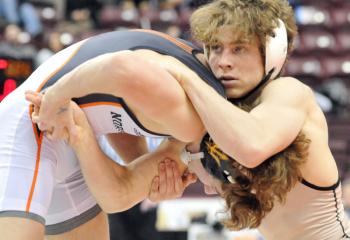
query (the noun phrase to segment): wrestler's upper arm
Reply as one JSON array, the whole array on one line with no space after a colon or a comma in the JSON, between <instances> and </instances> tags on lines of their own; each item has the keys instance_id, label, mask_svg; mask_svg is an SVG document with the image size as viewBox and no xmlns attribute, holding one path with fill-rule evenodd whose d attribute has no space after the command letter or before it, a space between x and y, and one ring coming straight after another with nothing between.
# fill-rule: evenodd
<instances>
[{"instance_id":1,"label":"wrestler's upper arm","mask_svg":"<svg viewBox=\"0 0 350 240\"><path fill-rule=\"evenodd\" d=\"M272 154L280 151L289 145L295 138L301 130L305 122L310 104L311 94L308 88L294 79L282 79L275 82L267 89L263 91L261 103L249 113L256 119L259 124L260 128L264 130L264 135L266 146L262 146L262 149L265 149L267 155L272 155ZM285 81L286 84L276 82L279 81ZM276 139L280 139L277 142Z\"/></svg>"}]
</instances>

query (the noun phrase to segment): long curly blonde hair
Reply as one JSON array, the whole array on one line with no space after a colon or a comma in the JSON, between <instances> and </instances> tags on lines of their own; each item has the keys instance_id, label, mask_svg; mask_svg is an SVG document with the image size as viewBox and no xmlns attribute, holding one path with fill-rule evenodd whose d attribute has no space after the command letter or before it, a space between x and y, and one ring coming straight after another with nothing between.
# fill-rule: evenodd
<instances>
[{"instance_id":1,"label":"long curly blonde hair","mask_svg":"<svg viewBox=\"0 0 350 240\"><path fill-rule=\"evenodd\" d=\"M276 201L280 203L284 203L288 192L293 188L297 181L302 179L300 167L306 160L308 147L310 142L301 132L294 142L288 148L272 157L254 169L250 169L240 166L240 175L235 179L237 183L229 184L223 184L223 196L225 199L230 218L223 221L224 225L233 230L237 230L245 228L255 228L259 226L262 220L272 209Z\"/></svg>"},{"instance_id":2,"label":"long curly blonde hair","mask_svg":"<svg viewBox=\"0 0 350 240\"><path fill-rule=\"evenodd\" d=\"M235 179L235 183L226 184L222 184L223 196L226 202L226 209L230 217L222 222L226 227L233 230L239 230L245 228L256 228L260 225L262 220L272 209L275 203L284 203L288 192L294 187L297 182L302 180L300 168L307 160L309 146L311 142L301 131L296 138L287 148L271 157L255 168L247 168L241 165L237 162L233 162L233 166L235 166L239 174ZM249 98L244 100L244 102L234 102L234 104L243 110L248 112L259 104L259 92ZM261 91L264 86L259 89Z\"/></svg>"}]
</instances>

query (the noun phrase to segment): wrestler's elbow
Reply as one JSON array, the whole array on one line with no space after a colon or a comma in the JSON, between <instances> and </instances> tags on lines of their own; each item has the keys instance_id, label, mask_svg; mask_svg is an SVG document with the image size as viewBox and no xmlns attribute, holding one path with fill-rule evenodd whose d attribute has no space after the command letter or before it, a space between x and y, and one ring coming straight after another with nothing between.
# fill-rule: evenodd
<instances>
[{"instance_id":1,"label":"wrestler's elbow","mask_svg":"<svg viewBox=\"0 0 350 240\"><path fill-rule=\"evenodd\" d=\"M119 191L118 193L112 193L109 197L109 198L103 201L98 201L99 206L100 206L103 211L109 214L114 213L121 212L126 210L130 208L136 204L136 202L131 199L128 199L127 195L124 194L122 197L122 195Z\"/></svg>"},{"instance_id":2,"label":"wrestler's elbow","mask_svg":"<svg viewBox=\"0 0 350 240\"><path fill-rule=\"evenodd\" d=\"M103 188L102 190L101 186L96 188L95 189L94 195L99 205L104 212L108 213L112 213L124 211L128 209L133 206L134 198L133 200L135 194L132 190L133 185L130 179L131 176L129 171L124 167L120 167L117 163L114 167L115 174L109 182L104 182Z\"/></svg>"},{"instance_id":3,"label":"wrestler's elbow","mask_svg":"<svg viewBox=\"0 0 350 240\"><path fill-rule=\"evenodd\" d=\"M102 204L100 202L98 203L103 212L108 213L106 214L111 214L120 212L125 211L121 209L123 209L120 205L120 207L115 205L111 206L113 205L108 206L110 205Z\"/></svg>"},{"instance_id":4,"label":"wrestler's elbow","mask_svg":"<svg viewBox=\"0 0 350 240\"><path fill-rule=\"evenodd\" d=\"M201 120L197 114L194 111L189 113L187 109L183 110L184 106L182 103L177 104L182 106L179 107L180 110L173 110L174 114L172 115L177 116L177 118L173 117L167 122L169 126L170 126L172 131L171 132L172 136L177 139L183 142L191 142L200 141L205 134L206 130ZM176 119L176 121L173 120Z\"/></svg>"},{"instance_id":5,"label":"wrestler's elbow","mask_svg":"<svg viewBox=\"0 0 350 240\"><path fill-rule=\"evenodd\" d=\"M189 128L191 129L187 129L188 131L183 132L183 135L178 139L181 140L183 142L187 142L187 143L191 142L195 142L200 140L204 136L206 131L204 127L202 125L198 125L193 127Z\"/></svg>"},{"instance_id":6,"label":"wrestler's elbow","mask_svg":"<svg viewBox=\"0 0 350 240\"><path fill-rule=\"evenodd\" d=\"M129 202L123 202L119 200L121 199L114 199L106 203L107 202L103 203L99 202L99 205L104 212L108 214L111 214L125 211L129 209L137 203L133 204L132 204Z\"/></svg>"},{"instance_id":7,"label":"wrestler's elbow","mask_svg":"<svg viewBox=\"0 0 350 240\"><path fill-rule=\"evenodd\" d=\"M117 213L115 212L120 212L118 207L117 209L115 205L113 206L112 204L108 204L104 202L98 201L98 204L102 210L104 212L108 214Z\"/></svg>"},{"instance_id":8,"label":"wrestler's elbow","mask_svg":"<svg viewBox=\"0 0 350 240\"><path fill-rule=\"evenodd\" d=\"M241 153L237 156L236 160L242 165L247 168L254 168L258 166L266 159L266 155L264 151L256 147L251 147L248 149L241 149Z\"/></svg>"}]
</instances>

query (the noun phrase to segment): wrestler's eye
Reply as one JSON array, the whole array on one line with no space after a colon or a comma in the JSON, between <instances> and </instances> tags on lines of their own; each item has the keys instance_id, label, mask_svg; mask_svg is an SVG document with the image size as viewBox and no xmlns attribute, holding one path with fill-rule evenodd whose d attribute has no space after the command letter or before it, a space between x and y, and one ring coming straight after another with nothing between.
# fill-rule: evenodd
<instances>
[{"instance_id":1,"label":"wrestler's eye","mask_svg":"<svg viewBox=\"0 0 350 240\"><path fill-rule=\"evenodd\" d=\"M221 46L219 45L213 45L210 47L213 52L220 52L221 50Z\"/></svg>"},{"instance_id":2,"label":"wrestler's eye","mask_svg":"<svg viewBox=\"0 0 350 240\"><path fill-rule=\"evenodd\" d=\"M245 47L243 46L236 46L235 48L234 46L233 52L237 54L242 53L245 51Z\"/></svg>"}]
</instances>

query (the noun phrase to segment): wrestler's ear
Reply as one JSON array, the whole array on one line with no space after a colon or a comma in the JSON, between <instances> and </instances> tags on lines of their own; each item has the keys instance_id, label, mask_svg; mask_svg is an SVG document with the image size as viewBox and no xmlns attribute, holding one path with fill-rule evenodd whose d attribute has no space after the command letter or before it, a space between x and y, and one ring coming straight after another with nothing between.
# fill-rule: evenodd
<instances>
[{"instance_id":1,"label":"wrestler's ear","mask_svg":"<svg viewBox=\"0 0 350 240\"><path fill-rule=\"evenodd\" d=\"M280 73L286 61L288 48L288 40L287 31L284 22L280 19L278 19L278 26L274 29L272 34L266 37L265 58L265 74L267 74L273 70L270 78L275 79Z\"/></svg>"}]
</instances>

